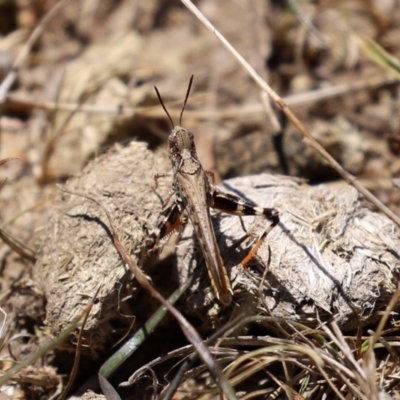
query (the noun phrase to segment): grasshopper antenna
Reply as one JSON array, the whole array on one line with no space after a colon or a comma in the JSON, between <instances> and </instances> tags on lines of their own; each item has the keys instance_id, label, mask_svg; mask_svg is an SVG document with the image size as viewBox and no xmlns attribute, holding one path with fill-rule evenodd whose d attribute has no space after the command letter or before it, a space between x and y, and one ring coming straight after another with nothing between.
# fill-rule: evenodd
<instances>
[{"instance_id":1,"label":"grasshopper antenna","mask_svg":"<svg viewBox=\"0 0 400 400\"><path fill-rule=\"evenodd\" d=\"M166 107L158 90L156 86L154 86L154 88L157 94L159 101L161 105L168 117L171 124L172 131L174 128L174 124L172 119ZM185 103L186 105L186 100Z\"/></svg>"},{"instance_id":2,"label":"grasshopper antenna","mask_svg":"<svg viewBox=\"0 0 400 400\"><path fill-rule=\"evenodd\" d=\"M180 114L179 125L180 126L182 126L181 122L182 120L183 113L185 109L190 92L193 81L194 75L192 75L190 79L187 91L185 98L185 100Z\"/></svg>"}]
</instances>

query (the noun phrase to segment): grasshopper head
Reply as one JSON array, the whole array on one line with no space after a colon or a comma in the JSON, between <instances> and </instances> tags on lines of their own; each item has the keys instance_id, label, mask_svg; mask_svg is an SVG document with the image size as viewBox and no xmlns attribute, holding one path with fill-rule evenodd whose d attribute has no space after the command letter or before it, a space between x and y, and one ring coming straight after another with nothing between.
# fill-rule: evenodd
<instances>
[{"instance_id":1,"label":"grasshopper head","mask_svg":"<svg viewBox=\"0 0 400 400\"><path fill-rule=\"evenodd\" d=\"M192 157L197 158L196 154L196 150L194 142L194 136L192 132L185 128L179 126L175 126L172 132L169 137L169 148L170 156L176 158L187 159Z\"/></svg>"},{"instance_id":2,"label":"grasshopper head","mask_svg":"<svg viewBox=\"0 0 400 400\"><path fill-rule=\"evenodd\" d=\"M193 133L187 129L180 126L175 126L169 138L169 146L171 150L173 147L180 152L187 150L192 151L190 150L195 149Z\"/></svg>"},{"instance_id":3,"label":"grasshopper head","mask_svg":"<svg viewBox=\"0 0 400 400\"><path fill-rule=\"evenodd\" d=\"M192 132L180 126L175 126L172 132L169 137L169 155L174 169L178 170L182 172L190 173L194 173L201 167L198 160L194 141L194 136Z\"/></svg>"}]
</instances>

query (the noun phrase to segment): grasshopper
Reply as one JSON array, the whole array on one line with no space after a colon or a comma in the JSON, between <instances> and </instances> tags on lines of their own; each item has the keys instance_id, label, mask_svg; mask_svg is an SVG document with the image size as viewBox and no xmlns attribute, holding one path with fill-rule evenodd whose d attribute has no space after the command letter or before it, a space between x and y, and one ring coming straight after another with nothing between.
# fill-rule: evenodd
<instances>
[{"instance_id":1,"label":"grasshopper","mask_svg":"<svg viewBox=\"0 0 400 400\"><path fill-rule=\"evenodd\" d=\"M270 225L265 231L263 237L279 222L279 212L273 208L262 208L239 197L222 191L211 183L209 177L213 178L213 173L204 170L197 156L193 133L187 129L181 126L182 118L193 81L192 75L181 112L178 126L174 126L172 119L165 106L157 88L155 88L159 100L171 123L172 131L168 139L169 155L173 171L173 181L171 194L159 216L155 229L145 240L146 245L149 250L155 249L162 238L168 235L185 222L182 216L185 211L192 223L204 257L212 287L218 300L227 307L231 302L233 293L227 271L224 265L217 243L210 216L210 207L223 212L239 216L258 215L269 219ZM170 174L159 174L155 178L165 177Z\"/></svg>"}]
</instances>

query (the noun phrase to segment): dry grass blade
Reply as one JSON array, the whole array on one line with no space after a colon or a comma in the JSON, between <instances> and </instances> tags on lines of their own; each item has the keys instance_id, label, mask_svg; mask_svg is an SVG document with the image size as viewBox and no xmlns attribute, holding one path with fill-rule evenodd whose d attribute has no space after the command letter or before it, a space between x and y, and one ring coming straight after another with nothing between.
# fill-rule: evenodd
<instances>
[{"instance_id":1,"label":"dry grass blade","mask_svg":"<svg viewBox=\"0 0 400 400\"><path fill-rule=\"evenodd\" d=\"M1 226L0 229L0 237L3 241L5 243L14 251L23 258L30 261L34 262L36 258L36 254L34 250L30 248L12 235L4 230Z\"/></svg>"},{"instance_id":2,"label":"dry grass blade","mask_svg":"<svg viewBox=\"0 0 400 400\"><path fill-rule=\"evenodd\" d=\"M380 393L376 384L374 380L377 376L376 365L376 360L374 352L376 345L379 340L385 326L393 310L396 306L400 297L400 285L393 296L382 317L376 330L371 337L368 344L368 348L365 355L364 362L364 370L367 377L365 384L367 390L369 390L374 396L370 399L380 399ZM398 358L396 354L393 362L393 366L388 370L394 370L398 365ZM386 342L383 337L381 341Z\"/></svg>"},{"instance_id":3,"label":"dry grass blade","mask_svg":"<svg viewBox=\"0 0 400 400\"><path fill-rule=\"evenodd\" d=\"M0 341L5 335L5 329L7 318L7 314L0 306L0 313L4 314L3 315L3 317L0 329Z\"/></svg>"},{"instance_id":4,"label":"dry grass blade","mask_svg":"<svg viewBox=\"0 0 400 400\"><path fill-rule=\"evenodd\" d=\"M162 398L164 400L170 400L174 394L180 383L183 378L184 374L189 370L197 358L197 354L193 353L189 358L187 358L181 366L178 372L169 386L166 391ZM229 334L232 330L236 330L242 323L245 319L243 315L239 315L237 318L224 325L221 329L217 330L210 338L206 340L205 344L210 344L217 340L221 340L221 337ZM218 347L219 343L215 346Z\"/></svg>"},{"instance_id":5,"label":"dry grass blade","mask_svg":"<svg viewBox=\"0 0 400 400\"><path fill-rule=\"evenodd\" d=\"M143 287L156 299L175 317L187 339L192 343L198 355L207 366L223 392L229 400L237 398L232 387L219 366L210 353L207 347L202 340L199 335L193 327L174 306L165 299L150 283L148 279L133 259L125 249L114 226L110 213L95 199L87 195L75 193L71 191L61 188L64 192L85 198L97 204L103 211L107 217L112 235L112 240L114 245L122 259L129 267L134 275L139 284Z\"/></svg>"},{"instance_id":6,"label":"dry grass blade","mask_svg":"<svg viewBox=\"0 0 400 400\"><path fill-rule=\"evenodd\" d=\"M54 6L44 17L40 23L38 24L21 50L18 56L14 62L10 71L6 77L3 81L0 86L0 104L4 103L8 92L15 81L17 77L18 70L22 65L25 61L33 45L37 40L43 32L46 26L70 0L62 0Z\"/></svg>"},{"instance_id":7,"label":"dry grass blade","mask_svg":"<svg viewBox=\"0 0 400 400\"><path fill-rule=\"evenodd\" d=\"M323 326L322 331L331 340L329 344L320 331L312 330L298 324L289 325L282 319L270 317L255 316L240 319L238 323L232 323L229 330L225 325L223 336L231 334L243 325L253 322L261 324L274 322L294 331L294 335L286 339L275 339L271 337L236 337L220 338L222 331L214 336L217 341L216 347L224 346L220 348L210 348L213 354L222 362L232 362L226 369L226 374L233 385L240 385L246 387L247 382L252 382L260 372L274 365L298 367L302 372L291 378L289 373L287 377L271 377L271 388L246 392L243 398L253 398L270 392L273 383L279 385L274 394L285 392L290 398L299 399L304 393L304 398L310 398L308 392L335 393L335 398L346 399L349 395L363 400L380 399L384 393L378 390L379 377L376 370L376 363L373 351L370 358L367 354L362 364L355 358L362 352L353 346L358 343L352 338L343 336L336 323L332 322L330 326ZM204 367L188 369L192 367L192 362L197 355L193 355L184 362L167 391L161 395L163 400L170 399L176 390L181 379L186 380L198 376L200 372L204 371ZM134 375L136 379L144 371L174 357L185 357L190 351L189 346L177 350L148 364ZM199 398L204 400L214 398L219 394L215 388L211 388ZM257 347L252 352L236 348L240 346ZM394 369L389 366L382 371L386 376ZM231 347L235 347L236 355L232 352ZM392 357L394 364L398 357ZM265 346L266 342L273 345ZM278 345L272 343L281 341ZM211 339L205 343L210 344ZM289 371L294 369L286 367Z\"/></svg>"},{"instance_id":8,"label":"dry grass blade","mask_svg":"<svg viewBox=\"0 0 400 400\"><path fill-rule=\"evenodd\" d=\"M355 35L355 37L361 48L364 53L368 56L370 60L374 62L378 65L386 69L395 75L400 80L400 60L387 52L377 43L372 39Z\"/></svg>"},{"instance_id":9,"label":"dry grass blade","mask_svg":"<svg viewBox=\"0 0 400 400\"><path fill-rule=\"evenodd\" d=\"M77 317L73 319L72 323L62 332L56 338L52 340L46 345L11 368L7 372L0 376L0 387L4 384L15 375L22 370L30 365L34 364L38 360L44 356L44 355L58 347L61 343L68 339L73 331L75 330L81 319L85 316L89 314L91 308L93 303L89 303Z\"/></svg>"},{"instance_id":10,"label":"dry grass blade","mask_svg":"<svg viewBox=\"0 0 400 400\"><path fill-rule=\"evenodd\" d=\"M302 104L319 101L348 93L352 91L361 90L367 88L379 87L379 86L396 82L398 80L389 72L383 72L383 73L358 79L353 81L340 83L326 87L317 88L317 89L302 93L289 95L282 100L289 106L296 106Z\"/></svg>"},{"instance_id":11,"label":"dry grass blade","mask_svg":"<svg viewBox=\"0 0 400 400\"><path fill-rule=\"evenodd\" d=\"M386 309L384 314L381 319L377 328L376 331L371 339L369 349L373 349L374 345L378 342L378 338L380 337L385 326L393 309L395 308L398 303L400 296L400 287L399 285L396 291Z\"/></svg>"},{"instance_id":12,"label":"dry grass blade","mask_svg":"<svg viewBox=\"0 0 400 400\"><path fill-rule=\"evenodd\" d=\"M75 355L74 364L67 384L63 391L58 398L58 400L63 400L65 399L73 384L77 374L81 355L82 342L83 332L85 326L91 309L94 302L99 292L100 286L96 292L92 299L87 312L84 317L80 330L76 347L76 351Z\"/></svg>"},{"instance_id":13,"label":"dry grass blade","mask_svg":"<svg viewBox=\"0 0 400 400\"><path fill-rule=\"evenodd\" d=\"M325 326L323 329L331 339L334 344L339 348L340 352L335 352L333 357L328 357L328 362L330 362L334 369L341 378L341 380L345 382L348 387L352 389L353 393L358 393L359 397L363 398L366 393L365 387L366 377L364 372L355 359L352 351L346 342L341 332L334 321L332 324L332 330ZM361 391L354 385L353 380L360 385Z\"/></svg>"},{"instance_id":14,"label":"dry grass blade","mask_svg":"<svg viewBox=\"0 0 400 400\"><path fill-rule=\"evenodd\" d=\"M80 104L69 102L39 101L33 100L14 93L8 93L7 98L12 104L50 111L67 111L91 114L98 114L114 116L129 117L136 115L142 116L148 118L163 118L166 114L157 106L143 107L115 106L95 104ZM345 82L325 87L318 88L297 94L292 94L282 99L289 106L297 106L315 102L343 95L350 92L357 91L369 88L375 88L393 83L398 80L389 71L349 82ZM262 113L266 112L265 104L255 104L250 106L242 105L238 107L231 106L225 109L221 108L217 110L186 110L184 115L188 118L211 120L219 120L242 117L249 115ZM171 108L179 103L178 102L168 102L168 106L169 112L172 118L178 118L180 113L180 109ZM202 95L196 95L190 100L193 102L202 97Z\"/></svg>"},{"instance_id":15,"label":"dry grass blade","mask_svg":"<svg viewBox=\"0 0 400 400\"><path fill-rule=\"evenodd\" d=\"M234 385L243 385L248 379L255 379L256 373L273 365L290 365L299 367L303 372L294 378L286 377L286 379L271 377L272 381L276 383L276 379L284 383L285 387L277 383L281 388L276 391L285 391L289 397L298 398L302 394L307 398L306 392L310 391L314 396L317 392L326 393L330 390L335 394L335 398L344 399L351 397L365 400L382 399L386 394L379 390L378 382L382 380L377 372L376 363L373 351L365 357L362 363L355 358L361 352L353 345L357 343L352 339L344 336L334 321L328 326L322 328L326 335L331 341L330 345L324 340L309 340L306 336L307 330L292 336L279 345L263 346L256 338L249 338L248 345L256 346L261 344L260 348L247 352L239 357L227 367L226 374ZM202 396L202 400L214 398L216 391L211 389L208 393ZM386 361L383 372L386 377L391 369ZM233 344L231 337L222 343L226 347ZM244 398L251 398L256 395L256 392L248 392ZM235 345L245 345L245 341L240 342L236 340ZM397 363L397 357L393 357L393 362ZM285 323L276 319L276 323ZM253 341L258 343L249 344ZM395 296L393 302L397 301ZM314 379L309 379L312 375ZM301 388L297 390L293 387ZM262 316L259 322L263 320Z\"/></svg>"},{"instance_id":16,"label":"dry grass blade","mask_svg":"<svg viewBox=\"0 0 400 400\"><path fill-rule=\"evenodd\" d=\"M318 31L312 23L304 14L301 10L297 1L295 0L286 0L289 6L292 11L296 16L300 22L307 30L316 40L318 44L318 46L322 49L326 49L327 45L322 37Z\"/></svg>"},{"instance_id":17,"label":"dry grass blade","mask_svg":"<svg viewBox=\"0 0 400 400\"><path fill-rule=\"evenodd\" d=\"M12 235L4 230L4 226L7 224L3 224L0 228L0 237L9 247L23 258L31 261L35 261L36 256L35 251L30 248ZM0 167L10 160L14 159L16 158L8 158L0 160ZM0 191L6 182L5 180L0 183Z\"/></svg>"},{"instance_id":18,"label":"dry grass blade","mask_svg":"<svg viewBox=\"0 0 400 400\"><path fill-rule=\"evenodd\" d=\"M308 143L328 162L330 166L336 170L347 182L353 186L367 199L373 204L383 213L395 222L400 227L400 217L398 216L387 207L368 190L360 184L354 176L347 171L318 143L301 122L289 108L283 100L262 78L254 69L212 24L190 0L181 0L184 5L219 39L224 46L237 60L245 69L261 89L265 91L276 103L281 109L286 116L305 138L308 139Z\"/></svg>"},{"instance_id":19,"label":"dry grass blade","mask_svg":"<svg viewBox=\"0 0 400 400\"><path fill-rule=\"evenodd\" d=\"M305 398L302 396L291 388L290 386L276 378L274 375L267 371L266 371L269 376L285 391L285 393L289 400L302 400Z\"/></svg>"},{"instance_id":20,"label":"dry grass blade","mask_svg":"<svg viewBox=\"0 0 400 400\"><path fill-rule=\"evenodd\" d=\"M135 335L131 338L115 353L101 366L99 373L99 379L102 390L108 399L119 400L120 398L118 394L111 384L109 383L108 378L112 376L116 369L121 366L123 362L125 362L127 358L131 356L154 330L164 317L167 311L165 307L160 307L157 311ZM191 283L191 278L186 283L180 286L167 300L173 305L181 296ZM151 368L151 364L147 364L146 368Z\"/></svg>"}]
</instances>

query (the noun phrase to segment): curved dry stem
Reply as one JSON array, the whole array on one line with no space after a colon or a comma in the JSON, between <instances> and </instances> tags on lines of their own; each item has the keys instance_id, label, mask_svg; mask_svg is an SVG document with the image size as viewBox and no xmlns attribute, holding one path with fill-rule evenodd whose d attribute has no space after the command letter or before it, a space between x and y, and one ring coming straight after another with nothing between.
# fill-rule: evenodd
<instances>
[{"instance_id":1,"label":"curved dry stem","mask_svg":"<svg viewBox=\"0 0 400 400\"><path fill-rule=\"evenodd\" d=\"M268 94L276 103L281 109L286 116L305 138L308 139L308 143L328 162L330 166L336 170L342 177L345 180L354 187L368 200L383 213L396 223L400 228L400 218L386 206L368 190L358 182L356 178L342 167L314 138L306 129L305 127L292 111L288 107L281 97L276 93L244 58L210 22L190 0L181 0L184 5L204 24L206 28L212 32L220 40L223 45L236 59L245 69L254 80L258 86Z\"/></svg>"},{"instance_id":2,"label":"curved dry stem","mask_svg":"<svg viewBox=\"0 0 400 400\"><path fill-rule=\"evenodd\" d=\"M152 285L131 256L126 250L120 240L111 215L105 207L98 201L92 197L83 194L70 191L60 187L60 189L69 194L85 198L97 204L102 211L106 214L112 236L112 241L121 258L128 266L138 282L142 286L172 314L177 321L186 337L193 345L198 355L207 366L213 376L219 384L221 389L228 399L233 400L237 399L235 392L227 379L197 332L194 328L173 305L162 296Z\"/></svg>"},{"instance_id":3,"label":"curved dry stem","mask_svg":"<svg viewBox=\"0 0 400 400\"><path fill-rule=\"evenodd\" d=\"M58 13L70 0L62 0L54 6L44 17L41 21L35 28L31 34L28 40L22 48L12 66L11 70L3 81L0 86L0 104L3 104L5 102L7 94L17 77L18 69L22 66L26 59L33 45L38 39L43 32L46 26Z\"/></svg>"}]
</instances>

